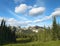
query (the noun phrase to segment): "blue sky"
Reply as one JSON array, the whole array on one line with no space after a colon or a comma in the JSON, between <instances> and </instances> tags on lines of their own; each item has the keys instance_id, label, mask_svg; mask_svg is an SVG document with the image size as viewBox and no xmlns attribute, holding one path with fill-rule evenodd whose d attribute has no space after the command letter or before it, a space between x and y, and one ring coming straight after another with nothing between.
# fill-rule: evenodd
<instances>
[{"instance_id":1,"label":"blue sky","mask_svg":"<svg viewBox=\"0 0 60 46\"><path fill-rule=\"evenodd\" d=\"M55 16L56 16L57 22L58 23L59 22L60 24L60 0L1 0L0 3L0 21L1 21L3 17L7 22L8 26L10 23L10 25L15 26L23 26L21 27L28 26L34 26L35 25L42 26L46 25L46 27L49 26L53 25L52 24L52 17Z\"/></svg>"}]
</instances>

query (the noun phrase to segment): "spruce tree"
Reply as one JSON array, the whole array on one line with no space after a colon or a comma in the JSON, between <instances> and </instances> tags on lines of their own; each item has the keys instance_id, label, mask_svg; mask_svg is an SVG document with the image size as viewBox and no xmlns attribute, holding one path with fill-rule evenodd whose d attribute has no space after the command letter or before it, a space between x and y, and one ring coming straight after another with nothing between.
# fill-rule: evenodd
<instances>
[{"instance_id":1,"label":"spruce tree","mask_svg":"<svg viewBox=\"0 0 60 46\"><path fill-rule=\"evenodd\" d=\"M57 28L56 17L54 15L53 20L53 25L52 29L53 31L52 32L53 36L53 40L57 40Z\"/></svg>"}]
</instances>

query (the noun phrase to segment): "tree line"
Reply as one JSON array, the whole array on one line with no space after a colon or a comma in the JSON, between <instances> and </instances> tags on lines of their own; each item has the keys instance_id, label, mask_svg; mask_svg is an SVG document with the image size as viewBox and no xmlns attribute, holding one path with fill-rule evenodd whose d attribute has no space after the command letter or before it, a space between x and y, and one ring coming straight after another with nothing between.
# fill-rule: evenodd
<instances>
[{"instance_id":1,"label":"tree line","mask_svg":"<svg viewBox=\"0 0 60 46\"><path fill-rule=\"evenodd\" d=\"M22 42L25 42L25 41L27 42L27 41L43 41L43 42L46 42L46 41L51 41L51 40L60 40L60 24L59 23L57 24L57 22L56 22L56 17L53 17L53 21L52 21L52 28L49 27L47 28L44 25L44 30L41 30L40 28L38 29L38 33L32 32L32 30L29 28L27 30L20 29L25 32L19 32L19 31L16 31L17 29L16 27L11 28L11 26L8 26L6 25L6 21L4 19L1 21L1 24L0 24L0 44L4 44L4 43L11 43L11 42L15 42L17 41L16 38L20 38L23 39L23 38L27 40L22 40ZM26 31L27 33L25 33ZM31 33L30 32L31 32ZM27 38L27 39L26 38Z\"/></svg>"}]
</instances>

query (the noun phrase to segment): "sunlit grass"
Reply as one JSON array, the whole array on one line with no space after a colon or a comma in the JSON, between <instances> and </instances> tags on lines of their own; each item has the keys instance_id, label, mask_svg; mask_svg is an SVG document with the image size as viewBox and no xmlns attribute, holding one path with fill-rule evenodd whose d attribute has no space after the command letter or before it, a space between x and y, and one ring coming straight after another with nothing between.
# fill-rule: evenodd
<instances>
[{"instance_id":1,"label":"sunlit grass","mask_svg":"<svg viewBox=\"0 0 60 46\"><path fill-rule=\"evenodd\" d=\"M32 42L24 43L15 43L4 45L5 46L60 46L60 41L54 41L44 42L34 41L36 42Z\"/></svg>"}]
</instances>

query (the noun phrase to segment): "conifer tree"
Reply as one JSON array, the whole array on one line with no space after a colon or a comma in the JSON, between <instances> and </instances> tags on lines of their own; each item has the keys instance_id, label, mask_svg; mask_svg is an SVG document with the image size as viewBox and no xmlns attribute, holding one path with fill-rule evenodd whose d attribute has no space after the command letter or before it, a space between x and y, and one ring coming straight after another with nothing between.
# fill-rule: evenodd
<instances>
[{"instance_id":1,"label":"conifer tree","mask_svg":"<svg viewBox=\"0 0 60 46\"><path fill-rule=\"evenodd\" d=\"M52 29L53 31L52 32L53 36L53 40L57 40L57 28L56 17L54 15L53 20L53 25Z\"/></svg>"}]
</instances>

